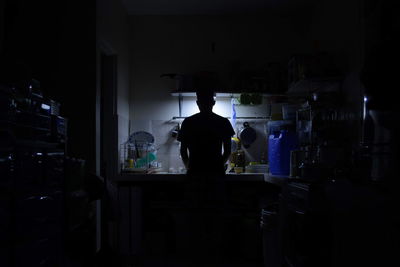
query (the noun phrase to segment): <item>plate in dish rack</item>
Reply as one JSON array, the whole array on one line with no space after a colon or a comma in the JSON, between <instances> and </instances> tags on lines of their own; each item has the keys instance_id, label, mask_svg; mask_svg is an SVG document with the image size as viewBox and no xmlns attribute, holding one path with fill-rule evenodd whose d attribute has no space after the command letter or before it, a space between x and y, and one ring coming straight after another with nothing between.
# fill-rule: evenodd
<instances>
[{"instance_id":1,"label":"plate in dish rack","mask_svg":"<svg viewBox=\"0 0 400 267\"><path fill-rule=\"evenodd\" d=\"M131 143L135 143L135 142L139 144L150 143L150 144L154 143L154 137L151 133L144 131L139 131L132 133L129 137L129 142Z\"/></svg>"}]
</instances>

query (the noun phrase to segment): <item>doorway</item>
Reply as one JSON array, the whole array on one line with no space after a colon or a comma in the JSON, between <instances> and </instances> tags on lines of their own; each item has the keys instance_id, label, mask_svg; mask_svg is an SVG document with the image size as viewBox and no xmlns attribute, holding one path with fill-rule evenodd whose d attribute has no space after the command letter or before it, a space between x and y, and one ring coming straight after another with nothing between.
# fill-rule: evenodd
<instances>
[{"instance_id":1,"label":"doorway","mask_svg":"<svg viewBox=\"0 0 400 267\"><path fill-rule=\"evenodd\" d=\"M97 137L97 175L102 179L103 185L102 196L100 200L97 204L97 245L97 250L102 261L107 260L110 250L109 220L111 211L110 196L110 182L115 172L115 149L117 141L115 133L116 129L115 123L116 107L117 77L117 55L114 53L107 53L102 49L99 56L99 86L97 96L97 123L96 128L98 132Z\"/></svg>"},{"instance_id":2,"label":"doorway","mask_svg":"<svg viewBox=\"0 0 400 267\"><path fill-rule=\"evenodd\" d=\"M100 86L100 176L104 178L108 178L112 175L111 164L112 160L110 157L112 153L110 145L110 140L112 140L113 134L114 116L116 113L116 98L117 76L117 55L108 55L105 53L101 53Z\"/></svg>"}]
</instances>

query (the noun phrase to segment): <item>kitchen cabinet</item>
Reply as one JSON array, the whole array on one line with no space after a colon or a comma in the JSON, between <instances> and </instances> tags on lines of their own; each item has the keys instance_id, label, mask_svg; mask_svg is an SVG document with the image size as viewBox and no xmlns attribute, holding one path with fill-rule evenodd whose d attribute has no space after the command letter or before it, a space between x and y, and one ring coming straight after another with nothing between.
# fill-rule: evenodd
<instances>
[{"instance_id":1,"label":"kitchen cabinet","mask_svg":"<svg viewBox=\"0 0 400 267\"><path fill-rule=\"evenodd\" d=\"M400 235L399 225L400 217L395 211L398 195L396 191L369 183L354 181L347 179L322 179L313 182L297 180L286 183L282 188L279 204L278 224L279 228L279 239L281 244L282 266L287 267L306 267L323 266L330 267L353 266L379 266L398 265L399 261L397 254L399 247L398 242Z\"/></svg>"},{"instance_id":2,"label":"kitchen cabinet","mask_svg":"<svg viewBox=\"0 0 400 267\"><path fill-rule=\"evenodd\" d=\"M287 183L283 188L279 204L279 219L280 235L282 247L282 262L283 266L331 266L332 259L331 259L333 239L332 230L332 226L329 217L329 211L326 196L324 193L324 184L318 183L314 184L296 181Z\"/></svg>"},{"instance_id":3,"label":"kitchen cabinet","mask_svg":"<svg viewBox=\"0 0 400 267\"><path fill-rule=\"evenodd\" d=\"M118 240L121 257L127 260L132 259L137 260L147 256L152 258L184 255L183 251L190 250L194 240L185 241L184 231L191 233L197 230L185 222L186 218L190 212L185 207L185 192L186 174L122 174L116 181L118 186L119 212L119 231L120 235ZM228 174L225 178L225 184L229 208L224 211L224 251L229 254L232 260L242 260L262 262L262 237L259 225L261 208L268 203L277 201L281 185L286 183L287 178L279 177L271 177L265 174Z\"/></svg>"}]
</instances>

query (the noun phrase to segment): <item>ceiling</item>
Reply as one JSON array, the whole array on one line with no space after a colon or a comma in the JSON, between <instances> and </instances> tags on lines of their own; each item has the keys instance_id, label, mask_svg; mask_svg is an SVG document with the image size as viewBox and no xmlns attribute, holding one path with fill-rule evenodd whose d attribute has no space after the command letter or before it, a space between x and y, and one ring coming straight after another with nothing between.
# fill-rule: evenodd
<instances>
[{"instance_id":1,"label":"ceiling","mask_svg":"<svg viewBox=\"0 0 400 267\"><path fill-rule=\"evenodd\" d=\"M316 0L122 0L127 10L128 14L133 15L192 15L233 14L263 12L273 10L284 10L307 6L308 5Z\"/></svg>"}]
</instances>

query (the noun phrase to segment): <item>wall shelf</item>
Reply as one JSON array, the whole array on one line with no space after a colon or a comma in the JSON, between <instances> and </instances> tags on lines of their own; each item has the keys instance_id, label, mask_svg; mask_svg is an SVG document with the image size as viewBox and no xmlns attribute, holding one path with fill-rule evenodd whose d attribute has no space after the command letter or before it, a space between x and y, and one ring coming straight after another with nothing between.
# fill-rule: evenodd
<instances>
[{"instance_id":1,"label":"wall shelf","mask_svg":"<svg viewBox=\"0 0 400 267\"><path fill-rule=\"evenodd\" d=\"M179 92L175 91L171 93L172 96L179 97L179 96L184 97L196 97L196 93L194 92ZM233 98L239 97L240 95L240 93L221 93L217 92L216 95L216 97Z\"/></svg>"},{"instance_id":2,"label":"wall shelf","mask_svg":"<svg viewBox=\"0 0 400 267\"><path fill-rule=\"evenodd\" d=\"M270 120L271 118L270 116L260 117L252 117L248 116L250 117L236 117L237 120L251 119L252 120ZM171 120L182 120L188 117L175 116L171 118L173 119ZM227 119L231 119L231 117L224 117Z\"/></svg>"},{"instance_id":3,"label":"wall shelf","mask_svg":"<svg viewBox=\"0 0 400 267\"><path fill-rule=\"evenodd\" d=\"M284 97L287 95L283 94L271 94L256 92L243 92L239 93L221 92L216 92L216 97L229 98L236 98L240 97L241 94L259 94L264 97ZM194 92L184 92L175 91L171 92L171 95L177 97L196 97L196 93Z\"/></svg>"}]
</instances>

